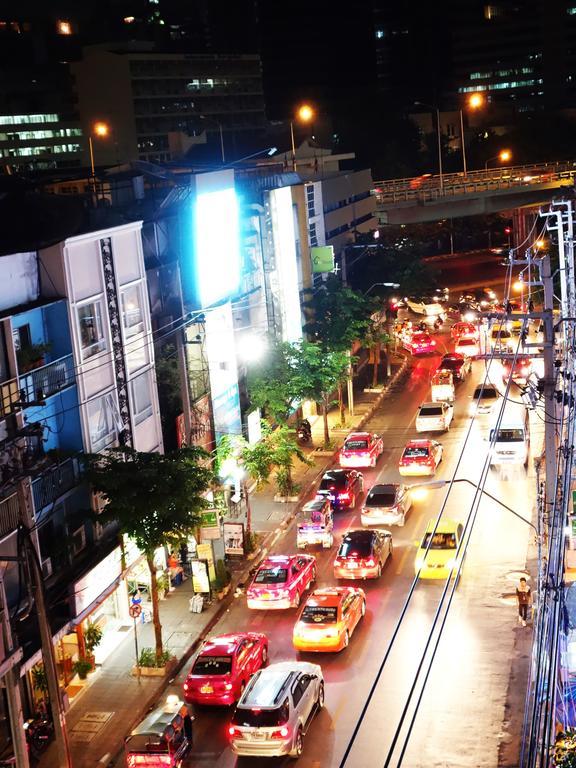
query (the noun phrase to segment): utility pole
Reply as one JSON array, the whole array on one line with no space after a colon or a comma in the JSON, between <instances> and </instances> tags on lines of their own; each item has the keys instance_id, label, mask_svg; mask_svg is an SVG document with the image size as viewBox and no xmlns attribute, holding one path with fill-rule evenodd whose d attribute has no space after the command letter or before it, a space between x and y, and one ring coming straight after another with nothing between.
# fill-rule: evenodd
<instances>
[{"instance_id":1,"label":"utility pole","mask_svg":"<svg viewBox=\"0 0 576 768\"><path fill-rule=\"evenodd\" d=\"M549 490L552 486L557 475L556 450L556 410L555 387L553 300L553 282L551 272L550 256L546 253L539 262L541 280L543 285L544 301L543 311L544 337L543 353L544 363L544 406L545 483L545 493L546 509L550 509L554 501L549 499Z\"/></svg>"},{"instance_id":2,"label":"utility pole","mask_svg":"<svg viewBox=\"0 0 576 768\"><path fill-rule=\"evenodd\" d=\"M29 768L29 759L23 717L19 683L19 667L17 663L10 666L4 677L6 694L8 703L11 737L17 768ZM3 577L0 581L0 595L6 658L15 653Z\"/></svg>"},{"instance_id":3,"label":"utility pole","mask_svg":"<svg viewBox=\"0 0 576 768\"><path fill-rule=\"evenodd\" d=\"M32 542L30 532L33 523L30 511L27 491L24 480L19 480L18 485L18 499L20 515L24 529L24 550L28 568L31 588L37 615L41 641L43 663L46 673L51 712L53 723L58 755L58 768L72 768L72 761L69 744L64 709L58 679L52 636L46 609L43 580L43 576L37 551Z\"/></svg>"}]
</instances>

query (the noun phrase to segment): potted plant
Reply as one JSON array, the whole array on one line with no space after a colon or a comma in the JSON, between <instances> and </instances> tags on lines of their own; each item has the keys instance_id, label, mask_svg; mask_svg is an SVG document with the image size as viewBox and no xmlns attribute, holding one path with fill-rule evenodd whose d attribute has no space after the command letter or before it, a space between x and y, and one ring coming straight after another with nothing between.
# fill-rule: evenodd
<instances>
[{"instance_id":1,"label":"potted plant","mask_svg":"<svg viewBox=\"0 0 576 768\"><path fill-rule=\"evenodd\" d=\"M259 534L252 531L246 534L244 542L244 548L247 560L251 560L255 558L259 550L261 539Z\"/></svg>"},{"instance_id":2,"label":"potted plant","mask_svg":"<svg viewBox=\"0 0 576 768\"><path fill-rule=\"evenodd\" d=\"M48 685L46 672L43 664L38 664L32 668L31 672L32 676L32 683L34 690L41 694L41 698L47 698L48 694Z\"/></svg>"},{"instance_id":3,"label":"potted plant","mask_svg":"<svg viewBox=\"0 0 576 768\"><path fill-rule=\"evenodd\" d=\"M170 585L170 581L168 575L164 573L157 577L157 586L159 598L161 600L165 599L166 596L169 592Z\"/></svg>"},{"instance_id":4,"label":"potted plant","mask_svg":"<svg viewBox=\"0 0 576 768\"><path fill-rule=\"evenodd\" d=\"M95 665L94 649L101 643L103 633L102 629L96 624L89 621L84 631L84 641L86 653L86 659L91 662L93 668Z\"/></svg>"},{"instance_id":5,"label":"potted plant","mask_svg":"<svg viewBox=\"0 0 576 768\"><path fill-rule=\"evenodd\" d=\"M18 368L20 373L26 373L26 372L45 365L45 354L50 351L52 345L44 343L38 344L30 344L17 350L17 356Z\"/></svg>"},{"instance_id":6,"label":"potted plant","mask_svg":"<svg viewBox=\"0 0 576 768\"><path fill-rule=\"evenodd\" d=\"M175 663L175 658L168 650L164 650L159 658L157 656L154 648L146 647L141 650L138 660L138 665L133 667L132 674L146 676L163 676L172 671Z\"/></svg>"},{"instance_id":7,"label":"potted plant","mask_svg":"<svg viewBox=\"0 0 576 768\"><path fill-rule=\"evenodd\" d=\"M91 663L88 659L80 657L77 661L75 661L72 667L73 673L77 674L80 680L85 680L89 672L92 671L93 667Z\"/></svg>"},{"instance_id":8,"label":"potted plant","mask_svg":"<svg viewBox=\"0 0 576 768\"><path fill-rule=\"evenodd\" d=\"M222 559L219 559L216 563L215 569L216 573L216 578L213 585L214 592L216 593L217 598L221 600L226 595L230 588L231 576Z\"/></svg>"}]
</instances>

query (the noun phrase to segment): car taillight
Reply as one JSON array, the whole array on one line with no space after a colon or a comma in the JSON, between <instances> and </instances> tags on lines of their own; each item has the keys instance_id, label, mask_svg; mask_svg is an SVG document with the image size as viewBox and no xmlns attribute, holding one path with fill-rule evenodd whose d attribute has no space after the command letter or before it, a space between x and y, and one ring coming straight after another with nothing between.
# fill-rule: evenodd
<instances>
[{"instance_id":1,"label":"car taillight","mask_svg":"<svg viewBox=\"0 0 576 768\"><path fill-rule=\"evenodd\" d=\"M341 500L349 500L350 496L350 495L348 492L338 493L338 498Z\"/></svg>"},{"instance_id":2,"label":"car taillight","mask_svg":"<svg viewBox=\"0 0 576 768\"><path fill-rule=\"evenodd\" d=\"M365 560L365 565L368 567L374 567L375 565L376 564L374 559L372 558L367 558L369 559Z\"/></svg>"},{"instance_id":3,"label":"car taillight","mask_svg":"<svg viewBox=\"0 0 576 768\"><path fill-rule=\"evenodd\" d=\"M436 346L436 344L435 340L431 340L431 346Z\"/></svg>"},{"instance_id":4,"label":"car taillight","mask_svg":"<svg viewBox=\"0 0 576 768\"><path fill-rule=\"evenodd\" d=\"M224 687L226 688L224 689L228 691L232 690L233 686L233 684L231 683L226 683Z\"/></svg>"},{"instance_id":5,"label":"car taillight","mask_svg":"<svg viewBox=\"0 0 576 768\"><path fill-rule=\"evenodd\" d=\"M232 738L241 734L240 730L234 726L230 726L228 729L228 736Z\"/></svg>"},{"instance_id":6,"label":"car taillight","mask_svg":"<svg viewBox=\"0 0 576 768\"><path fill-rule=\"evenodd\" d=\"M187 691L189 687L187 682L184 682L183 687L184 691Z\"/></svg>"},{"instance_id":7,"label":"car taillight","mask_svg":"<svg viewBox=\"0 0 576 768\"><path fill-rule=\"evenodd\" d=\"M342 562L338 557L334 562L334 567L340 567L342 566Z\"/></svg>"},{"instance_id":8,"label":"car taillight","mask_svg":"<svg viewBox=\"0 0 576 768\"><path fill-rule=\"evenodd\" d=\"M284 726L281 728L271 732L271 738L282 738L284 739L288 737L290 732L288 726Z\"/></svg>"}]
</instances>

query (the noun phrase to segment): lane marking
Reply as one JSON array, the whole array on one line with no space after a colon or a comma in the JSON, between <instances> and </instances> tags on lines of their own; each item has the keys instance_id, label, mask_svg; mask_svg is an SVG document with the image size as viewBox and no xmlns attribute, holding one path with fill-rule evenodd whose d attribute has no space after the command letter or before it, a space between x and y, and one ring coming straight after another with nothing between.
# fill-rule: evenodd
<instances>
[{"instance_id":1,"label":"lane marking","mask_svg":"<svg viewBox=\"0 0 576 768\"><path fill-rule=\"evenodd\" d=\"M400 560L397 568L395 571L395 575L400 575L403 570L410 551L410 547L406 546L403 554Z\"/></svg>"}]
</instances>

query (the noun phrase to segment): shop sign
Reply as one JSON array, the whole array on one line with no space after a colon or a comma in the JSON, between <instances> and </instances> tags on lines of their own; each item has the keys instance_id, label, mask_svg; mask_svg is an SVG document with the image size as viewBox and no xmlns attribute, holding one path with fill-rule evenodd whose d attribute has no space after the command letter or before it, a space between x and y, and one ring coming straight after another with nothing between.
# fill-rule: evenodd
<instances>
[{"instance_id":1,"label":"shop sign","mask_svg":"<svg viewBox=\"0 0 576 768\"><path fill-rule=\"evenodd\" d=\"M211 542L201 543L197 545L197 555L198 559L207 561L208 565L208 572L211 581L214 581L216 577L213 551Z\"/></svg>"},{"instance_id":2,"label":"shop sign","mask_svg":"<svg viewBox=\"0 0 576 768\"><path fill-rule=\"evenodd\" d=\"M208 575L208 565L206 561L202 560L191 560L192 569L193 591L196 593L210 593L210 587Z\"/></svg>"},{"instance_id":3,"label":"shop sign","mask_svg":"<svg viewBox=\"0 0 576 768\"><path fill-rule=\"evenodd\" d=\"M209 509L201 512L201 526L204 528L219 527L218 513L218 509Z\"/></svg>"},{"instance_id":4,"label":"shop sign","mask_svg":"<svg viewBox=\"0 0 576 768\"><path fill-rule=\"evenodd\" d=\"M244 555L244 526L242 523L232 522L224 522L224 541L225 553L229 555Z\"/></svg>"},{"instance_id":5,"label":"shop sign","mask_svg":"<svg viewBox=\"0 0 576 768\"><path fill-rule=\"evenodd\" d=\"M314 246L310 248L312 267L313 273L333 272L335 263L334 260L334 246Z\"/></svg>"},{"instance_id":6,"label":"shop sign","mask_svg":"<svg viewBox=\"0 0 576 768\"><path fill-rule=\"evenodd\" d=\"M121 561L121 548L117 547L105 558L101 561L83 577L79 580L73 583L73 591L75 614L77 616L95 601L116 579L120 577L122 572Z\"/></svg>"},{"instance_id":7,"label":"shop sign","mask_svg":"<svg viewBox=\"0 0 576 768\"><path fill-rule=\"evenodd\" d=\"M223 435L235 434L242 435L242 427L238 383L238 377L234 331L231 304L227 303L211 310L206 315L206 346L211 390L212 408L216 441L220 440Z\"/></svg>"}]
</instances>

